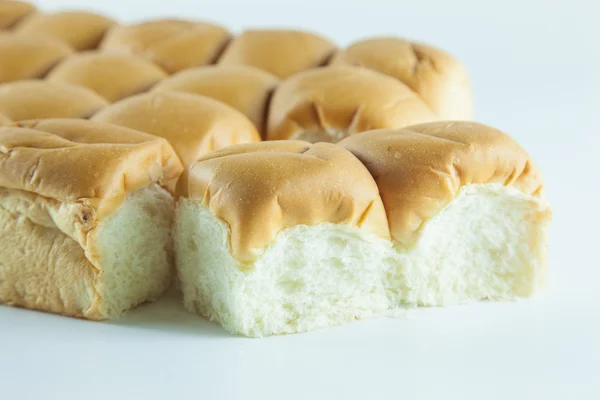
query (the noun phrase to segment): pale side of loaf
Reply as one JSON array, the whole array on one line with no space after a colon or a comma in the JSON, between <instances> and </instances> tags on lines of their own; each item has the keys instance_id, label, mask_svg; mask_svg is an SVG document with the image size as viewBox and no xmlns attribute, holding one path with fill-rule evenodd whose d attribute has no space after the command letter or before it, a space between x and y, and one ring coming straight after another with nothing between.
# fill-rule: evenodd
<instances>
[{"instance_id":1,"label":"pale side of loaf","mask_svg":"<svg viewBox=\"0 0 600 400\"><path fill-rule=\"evenodd\" d=\"M121 127L79 120L46 120L26 122L17 127L0 127L0 259L0 301L11 305L96 320L116 318L139 303L156 299L170 284L172 276L172 260L170 231L173 209L173 191L182 167L171 147L165 140Z\"/></svg>"},{"instance_id":2,"label":"pale side of loaf","mask_svg":"<svg viewBox=\"0 0 600 400\"><path fill-rule=\"evenodd\" d=\"M372 131L343 140L340 146L290 141L235 146L206 156L191 167L188 198L180 201L176 214L175 237L178 271L187 308L221 324L230 332L251 336L301 332L377 315L385 315L408 305L446 305L482 300L508 300L532 295L545 281L546 232L552 213L543 196L540 174L524 151L508 136L483 124L465 123L429 123L407 129ZM348 148L356 157L344 152L340 148Z\"/></svg>"}]
</instances>

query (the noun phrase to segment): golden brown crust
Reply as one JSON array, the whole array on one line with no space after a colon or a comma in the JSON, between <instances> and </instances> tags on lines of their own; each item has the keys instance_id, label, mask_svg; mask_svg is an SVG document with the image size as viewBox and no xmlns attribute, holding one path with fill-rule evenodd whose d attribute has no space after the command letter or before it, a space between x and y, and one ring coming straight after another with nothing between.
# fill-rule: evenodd
<instances>
[{"instance_id":1,"label":"golden brown crust","mask_svg":"<svg viewBox=\"0 0 600 400\"><path fill-rule=\"evenodd\" d=\"M35 12L36 8L35 6L29 3L18 1L8 0L0 1L0 30L12 28L15 25L22 19L31 13Z\"/></svg>"},{"instance_id":2,"label":"golden brown crust","mask_svg":"<svg viewBox=\"0 0 600 400\"><path fill-rule=\"evenodd\" d=\"M543 185L541 175L528 155L511 137L497 130L479 123L463 122L434 122L396 130L376 130L347 138L338 144L353 153L369 170L376 181L387 212L391 234L396 242L405 245L412 243L421 227L453 200L463 186L470 184L499 183L512 186L528 195L541 196Z\"/></svg>"},{"instance_id":3,"label":"golden brown crust","mask_svg":"<svg viewBox=\"0 0 600 400\"><path fill-rule=\"evenodd\" d=\"M103 98L87 88L66 84L35 80L24 80L0 85L0 112L14 121L30 119L63 118L86 118L109 104Z\"/></svg>"},{"instance_id":4,"label":"golden brown crust","mask_svg":"<svg viewBox=\"0 0 600 400\"><path fill-rule=\"evenodd\" d=\"M9 82L24 79L42 78L52 67L62 59L73 53L73 51L69 46L62 42L53 38L37 37L30 37L0 32L0 83Z\"/></svg>"},{"instance_id":5,"label":"golden brown crust","mask_svg":"<svg viewBox=\"0 0 600 400\"><path fill-rule=\"evenodd\" d=\"M113 125L80 120L60 119L47 121L25 122L20 126L0 127L0 187L33 193L62 202L76 202L93 207L97 216L109 214L121 204L127 194L156 182L173 192L182 167L171 146L163 139Z\"/></svg>"},{"instance_id":6,"label":"golden brown crust","mask_svg":"<svg viewBox=\"0 0 600 400\"><path fill-rule=\"evenodd\" d=\"M312 33L292 30L247 30L233 40L218 61L219 65L250 65L267 71L283 79L304 70L325 64L335 49L335 45L327 39Z\"/></svg>"},{"instance_id":7,"label":"golden brown crust","mask_svg":"<svg viewBox=\"0 0 600 400\"><path fill-rule=\"evenodd\" d=\"M473 118L473 100L467 71L461 63L450 55L440 50L426 45L392 37L379 37L356 42L347 48L337 53L331 60L331 65L351 65L365 67L380 72L398 79L420 95L423 99L441 119L454 120L469 120Z\"/></svg>"},{"instance_id":8,"label":"golden brown crust","mask_svg":"<svg viewBox=\"0 0 600 400\"><path fill-rule=\"evenodd\" d=\"M300 139L312 142L337 142L345 137L371 129L386 128L398 128L413 124L437 120L436 116L420 98L406 86L395 79L364 68L342 66L334 67L318 68L298 74L282 82L274 93L269 112L267 134L267 140L292 139Z\"/></svg>"},{"instance_id":9,"label":"golden brown crust","mask_svg":"<svg viewBox=\"0 0 600 400\"><path fill-rule=\"evenodd\" d=\"M229 105L246 115L255 125L262 134L265 130L266 120L266 113L270 96L279 81L277 77L265 71L249 66L207 66L180 72L158 84L152 91L176 91L193 93L213 98Z\"/></svg>"},{"instance_id":10,"label":"golden brown crust","mask_svg":"<svg viewBox=\"0 0 600 400\"><path fill-rule=\"evenodd\" d=\"M172 192L182 167L172 148L164 139L118 126L80 120L58 119L59 120L28 121L0 129L0 244L4 269L0 267L0 301L19 306L92 319L104 319L116 316L107 309L102 290L103 265L98 246L98 227L124 202L126 194L158 184Z\"/></svg>"},{"instance_id":11,"label":"golden brown crust","mask_svg":"<svg viewBox=\"0 0 600 400\"><path fill-rule=\"evenodd\" d=\"M231 37L228 30L218 25L200 22L179 20L152 20L133 25L115 27L108 32L101 45L101 49L122 51L143 56L155 63L171 74L185 69L213 63Z\"/></svg>"},{"instance_id":12,"label":"golden brown crust","mask_svg":"<svg viewBox=\"0 0 600 400\"><path fill-rule=\"evenodd\" d=\"M204 154L234 144L260 141L260 137L253 124L243 114L221 102L210 98L186 93L168 92L154 92L136 96L123 100L104 109L94 116L92 120L108 122L149 133L167 139L174 148L186 168ZM187 191L187 172L184 172L178 184L177 194L186 196Z\"/></svg>"},{"instance_id":13,"label":"golden brown crust","mask_svg":"<svg viewBox=\"0 0 600 400\"><path fill-rule=\"evenodd\" d=\"M189 179L189 198L200 201L229 226L232 255L242 263L254 261L275 238L277 234L286 228L297 225L313 225L326 222L350 225L389 239L389 233L385 213L375 182L361 163L347 151L336 145L325 143L312 144L300 141L275 141L233 146L207 155L192 166Z\"/></svg>"},{"instance_id":14,"label":"golden brown crust","mask_svg":"<svg viewBox=\"0 0 600 400\"><path fill-rule=\"evenodd\" d=\"M65 42L77 51L88 50L97 48L107 30L117 22L102 15L88 12L76 11L65 11L54 13L35 13L22 20L14 30L20 34L33 35L43 37L51 37Z\"/></svg>"},{"instance_id":15,"label":"golden brown crust","mask_svg":"<svg viewBox=\"0 0 600 400\"><path fill-rule=\"evenodd\" d=\"M122 99L148 90L168 75L153 63L135 55L120 53L91 51L76 54L66 58L49 73L47 80L51 82L66 83L86 87L92 90L112 103Z\"/></svg>"},{"instance_id":16,"label":"golden brown crust","mask_svg":"<svg viewBox=\"0 0 600 400\"><path fill-rule=\"evenodd\" d=\"M11 120L7 117L2 114L0 114L0 126L7 125L11 123Z\"/></svg>"}]
</instances>

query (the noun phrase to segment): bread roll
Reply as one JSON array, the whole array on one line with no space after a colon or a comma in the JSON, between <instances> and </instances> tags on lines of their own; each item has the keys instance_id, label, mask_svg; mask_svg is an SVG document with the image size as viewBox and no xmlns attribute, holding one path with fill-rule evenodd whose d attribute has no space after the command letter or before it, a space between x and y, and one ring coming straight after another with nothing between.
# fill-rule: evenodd
<instances>
[{"instance_id":1,"label":"bread roll","mask_svg":"<svg viewBox=\"0 0 600 400\"><path fill-rule=\"evenodd\" d=\"M230 332L251 336L300 332L394 312L400 307L420 305L439 306L481 300L505 300L532 295L545 281L546 230L552 213L543 196L541 175L523 149L505 134L480 124L436 122L395 130L376 130L347 138L338 145L320 143L313 145L298 141L280 141L234 146L205 156L190 167L189 196L178 203L174 233L178 271L186 308L220 323Z\"/></svg>"},{"instance_id":2,"label":"bread roll","mask_svg":"<svg viewBox=\"0 0 600 400\"><path fill-rule=\"evenodd\" d=\"M0 32L0 83L10 82L18 80L40 78L44 77L49 70L62 59L73 53L73 50L67 45L60 41L51 38L29 37Z\"/></svg>"},{"instance_id":3,"label":"bread roll","mask_svg":"<svg viewBox=\"0 0 600 400\"><path fill-rule=\"evenodd\" d=\"M0 112L16 122L29 119L64 118L87 118L108 104L104 99L89 89L82 87L66 84L35 80L24 80L0 85Z\"/></svg>"},{"instance_id":4,"label":"bread roll","mask_svg":"<svg viewBox=\"0 0 600 400\"><path fill-rule=\"evenodd\" d=\"M176 91L193 93L213 98L226 103L244 114L250 119L262 134L266 129L266 115L270 97L279 80L273 75L265 71L250 66L207 66L180 72L158 84L153 91Z\"/></svg>"},{"instance_id":5,"label":"bread roll","mask_svg":"<svg viewBox=\"0 0 600 400\"><path fill-rule=\"evenodd\" d=\"M172 276L170 227L173 213L173 190L182 167L169 144L165 140L125 128L79 120L47 120L23 123L21 127L0 127L0 236L0 303L97 320L116 318L139 303L155 300L169 286Z\"/></svg>"},{"instance_id":6,"label":"bread roll","mask_svg":"<svg viewBox=\"0 0 600 400\"><path fill-rule=\"evenodd\" d=\"M187 195L187 168L199 157L209 152L234 144L260 141L260 136L251 122L236 110L216 100L201 96L186 93L166 92L139 95L123 100L101 111L92 118L93 120L113 123L152 134L167 139L171 144L179 156L186 170L182 175L177 187L177 194L183 196Z\"/></svg>"},{"instance_id":7,"label":"bread roll","mask_svg":"<svg viewBox=\"0 0 600 400\"><path fill-rule=\"evenodd\" d=\"M325 64L335 49L335 45L323 37L307 32L288 30L247 30L233 40L218 61L219 65L250 65L267 71L283 79L302 71Z\"/></svg>"},{"instance_id":8,"label":"bread roll","mask_svg":"<svg viewBox=\"0 0 600 400\"><path fill-rule=\"evenodd\" d=\"M419 97L406 86L393 78L363 68L342 66L315 69L298 74L282 82L274 93L269 112L267 135L267 140L300 139L312 142L336 142L347 136L376 128L398 128L417 123L433 121L438 118Z\"/></svg>"},{"instance_id":9,"label":"bread roll","mask_svg":"<svg viewBox=\"0 0 600 400\"><path fill-rule=\"evenodd\" d=\"M180 200L177 212L175 234L178 272L186 308L220 323L230 332L253 336L299 332L353 320L356 315L369 316L374 310L387 305L384 289L372 276L380 270L381 255L391 247L385 212L374 181L364 166L344 148L328 143L311 144L299 141L274 141L234 146L209 154L192 166L189 179L189 197Z\"/></svg>"},{"instance_id":10,"label":"bread roll","mask_svg":"<svg viewBox=\"0 0 600 400\"><path fill-rule=\"evenodd\" d=\"M8 0L0 1L0 30L11 29L15 25L23 18L31 13L35 12L36 8L35 6L29 3L18 1Z\"/></svg>"},{"instance_id":11,"label":"bread roll","mask_svg":"<svg viewBox=\"0 0 600 400\"><path fill-rule=\"evenodd\" d=\"M107 30L117 22L102 15L94 13L79 11L65 11L54 13L36 13L31 15L26 18L16 27L15 32L22 34L33 35L44 37L51 37L63 41L78 51L94 49L98 46L102 38Z\"/></svg>"},{"instance_id":12,"label":"bread roll","mask_svg":"<svg viewBox=\"0 0 600 400\"><path fill-rule=\"evenodd\" d=\"M366 67L398 79L420 95L423 99L440 118L446 120L469 120L473 118L473 104L472 93L467 72L461 63L450 55L438 49L419 43L392 37L381 37L358 41L339 52L332 59L331 65L350 65Z\"/></svg>"},{"instance_id":13,"label":"bread roll","mask_svg":"<svg viewBox=\"0 0 600 400\"><path fill-rule=\"evenodd\" d=\"M374 176L386 209L390 230L398 255L399 272L406 287L403 301L434 306L484 299L508 299L532 295L545 281L546 228L551 218L550 208L543 196L543 183L540 173L528 155L512 138L497 130L478 123L462 122L438 122L419 125L400 130L378 130L347 138L339 144L357 156Z\"/></svg>"},{"instance_id":14,"label":"bread roll","mask_svg":"<svg viewBox=\"0 0 600 400\"><path fill-rule=\"evenodd\" d=\"M140 57L134 55L119 53L90 51L76 54L65 59L49 73L47 80L51 82L72 84L87 87L103 97L109 102L113 103L126 97L146 91L167 76L165 72L154 64Z\"/></svg>"},{"instance_id":15,"label":"bread roll","mask_svg":"<svg viewBox=\"0 0 600 400\"><path fill-rule=\"evenodd\" d=\"M2 114L0 114L0 126L7 125L11 123L10 119L9 119L5 116Z\"/></svg>"},{"instance_id":16,"label":"bread roll","mask_svg":"<svg viewBox=\"0 0 600 400\"><path fill-rule=\"evenodd\" d=\"M214 24L194 21L174 20L154 20L133 25L114 27L102 42L101 48L107 50L117 50L146 57L170 73L174 73L184 69L213 63L229 40L230 34L227 29Z\"/></svg>"}]
</instances>

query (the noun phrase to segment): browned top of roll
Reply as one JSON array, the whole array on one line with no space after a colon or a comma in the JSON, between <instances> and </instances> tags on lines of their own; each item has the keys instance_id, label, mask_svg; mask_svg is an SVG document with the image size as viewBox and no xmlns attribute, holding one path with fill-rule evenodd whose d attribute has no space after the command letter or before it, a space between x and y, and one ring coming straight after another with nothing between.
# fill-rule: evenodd
<instances>
[{"instance_id":1,"label":"browned top of roll","mask_svg":"<svg viewBox=\"0 0 600 400\"><path fill-rule=\"evenodd\" d=\"M23 18L36 10L35 6L29 3L25 2L9 0L0 1L0 30L5 29L10 29L16 24Z\"/></svg>"},{"instance_id":2,"label":"browned top of roll","mask_svg":"<svg viewBox=\"0 0 600 400\"><path fill-rule=\"evenodd\" d=\"M127 98L104 109L94 116L92 120L108 122L149 133L167 139L175 149L186 169L201 156L209 152L234 144L260 141L260 137L253 124L242 114L228 105L207 97L185 93L171 92L153 92ZM184 172L177 187L177 194L185 196L187 193L187 172Z\"/></svg>"},{"instance_id":3,"label":"browned top of roll","mask_svg":"<svg viewBox=\"0 0 600 400\"><path fill-rule=\"evenodd\" d=\"M398 79L407 85L424 99L424 100L441 119L454 120L468 120L473 118L473 104L472 93L467 72L461 62L445 52L429 46L394 37L379 37L356 42L347 48L339 52L332 59L331 65L352 65L365 67L380 72Z\"/></svg>"},{"instance_id":4,"label":"browned top of roll","mask_svg":"<svg viewBox=\"0 0 600 400\"><path fill-rule=\"evenodd\" d=\"M24 79L42 78L57 63L74 52L67 44L55 39L46 37L30 37L0 32L0 83L9 82Z\"/></svg>"},{"instance_id":5,"label":"browned top of roll","mask_svg":"<svg viewBox=\"0 0 600 400\"><path fill-rule=\"evenodd\" d=\"M2 114L0 114L0 126L7 125L11 123L11 120L7 117Z\"/></svg>"},{"instance_id":6,"label":"browned top of roll","mask_svg":"<svg viewBox=\"0 0 600 400\"><path fill-rule=\"evenodd\" d=\"M385 206L392 235L397 242L403 244L412 243L421 227L454 199L462 187L469 184L498 183L515 188L526 194L537 196L541 195L543 186L541 175L531 159L518 143L504 133L482 124L469 122L434 122L396 130L376 130L347 138L338 144L350 151L363 162L375 179Z\"/></svg>"},{"instance_id":7,"label":"browned top of roll","mask_svg":"<svg viewBox=\"0 0 600 400\"><path fill-rule=\"evenodd\" d=\"M269 97L279 81L277 77L265 71L249 66L206 66L180 72L158 84L153 91L176 91L193 93L217 99L233 107L247 116L262 134L266 130L266 120L265 120Z\"/></svg>"},{"instance_id":8,"label":"browned top of roll","mask_svg":"<svg viewBox=\"0 0 600 400\"><path fill-rule=\"evenodd\" d=\"M152 20L133 25L115 27L109 31L101 45L102 49L118 50L140 55L152 61L170 73L193 67L209 64L214 62L230 38L230 34L228 30L218 25L202 22L178 20Z\"/></svg>"},{"instance_id":9,"label":"browned top of roll","mask_svg":"<svg viewBox=\"0 0 600 400\"><path fill-rule=\"evenodd\" d=\"M365 167L351 154L339 146L326 143L312 144L300 141L275 141L233 146L207 155L192 166L189 179L189 195L191 199L199 200L219 218L226 222L230 229L230 243L233 256L242 263L254 261L283 229L296 225L314 225L327 222L357 227L385 238L389 238L389 231L383 206L374 181Z\"/></svg>"},{"instance_id":10,"label":"browned top of roll","mask_svg":"<svg viewBox=\"0 0 600 400\"><path fill-rule=\"evenodd\" d=\"M135 55L115 52L106 52L90 51L75 54L65 59L49 73L47 80L51 82L69 83L89 88L112 103L129 96L140 93L149 89L168 75L153 63Z\"/></svg>"},{"instance_id":11,"label":"browned top of roll","mask_svg":"<svg viewBox=\"0 0 600 400\"><path fill-rule=\"evenodd\" d=\"M100 109L108 105L104 99L89 89L72 85L36 80L24 80L0 85L0 112L15 121L30 119L63 118L87 118Z\"/></svg>"},{"instance_id":12,"label":"browned top of roll","mask_svg":"<svg viewBox=\"0 0 600 400\"><path fill-rule=\"evenodd\" d=\"M395 79L367 69L358 67L342 66L334 67L318 68L300 73L286 80L279 85L275 92L270 105L267 134L267 139L300 139L312 142L337 142L345 137L371 129L386 128L398 128L413 124L437 120L436 116L422 100L404 84Z\"/></svg>"},{"instance_id":13,"label":"browned top of roll","mask_svg":"<svg viewBox=\"0 0 600 400\"><path fill-rule=\"evenodd\" d=\"M322 65L327 61L335 49L334 44L328 40L313 33L290 30L247 30L233 40L219 59L218 64L225 65L250 65L267 71L281 78L286 78L292 75L310 68Z\"/></svg>"},{"instance_id":14,"label":"browned top of roll","mask_svg":"<svg viewBox=\"0 0 600 400\"><path fill-rule=\"evenodd\" d=\"M112 213L122 202L126 194L157 182L172 192L182 167L170 145L163 139L117 126L80 120L46 120L42 121L27 121L19 127L0 127L0 187L22 190L61 201L75 201L93 206L99 215Z\"/></svg>"},{"instance_id":15,"label":"browned top of roll","mask_svg":"<svg viewBox=\"0 0 600 400\"><path fill-rule=\"evenodd\" d=\"M36 13L29 16L22 20L15 29L16 33L48 37L52 37L60 40L68 44L78 51L93 49L97 47L105 33L111 26L115 25L115 21L102 15L88 12L78 11L65 11L53 13Z\"/></svg>"}]
</instances>

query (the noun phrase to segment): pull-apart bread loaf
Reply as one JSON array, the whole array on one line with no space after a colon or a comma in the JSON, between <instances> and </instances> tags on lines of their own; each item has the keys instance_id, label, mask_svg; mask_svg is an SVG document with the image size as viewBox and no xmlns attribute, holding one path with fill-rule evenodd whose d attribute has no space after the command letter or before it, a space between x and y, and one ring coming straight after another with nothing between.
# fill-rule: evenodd
<instances>
[{"instance_id":1,"label":"pull-apart bread loaf","mask_svg":"<svg viewBox=\"0 0 600 400\"><path fill-rule=\"evenodd\" d=\"M223 103L207 97L187 93L169 92L153 92L127 98L104 109L92 117L92 120L112 123L141 131L167 139L171 144L181 159L185 169L177 186L177 194L185 196L187 192L187 168L200 157L210 152L234 144L260 141L260 137L251 121L238 111Z\"/></svg>"},{"instance_id":2,"label":"pull-apart bread loaf","mask_svg":"<svg viewBox=\"0 0 600 400\"><path fill-rule=\"evenodd\" d=\"M163 139L121 127L80 120L23 121L19 126L0 127L0 301L12 305L97 320L115 318L139 303L156 299L169 286L172 276L172 261L170 233L174 203L172 194L182 167L170 145Z\"/></svg>"},{"instance_id":3,"label":"pull-apart bread loaf","mask_svg":"<svg viewBox=\"0 0 600 400\"><path fill-rule=\"evenodd\" d=\"M365 67L393 77L404 83L419 95L442 120L469 120L473 118L473 98L467 71L460 61L440 50L423 44L392 37L379 37L358 41L339 52L332 58L330 65L351 65Z\"/></svg>"},{"instance_id":4,"label":"pull-apart bread loaf","mask_svg":"<svg viewBox=\"0 0 600 400\"><path fill-rule=\"evenodd\" d=\"M254 67L241 65L239 66L206 66L180 72L154 86L153 91L175 91L192 93L213 98L229 105L246 115L254 124L262 135L266 128L266 115L271 94L279 82L278 78L267 72Z\"/></svg>"},{"instance_id":5,"label":"pull-apart bread loaf","mask_svg":"<svg viewBox=\"0 0 600 400\"><path fill-rule=\"evenodd\" d=\"M267 133L267 140L299 139L311 142L336 142L348 136L368 130L383 128L400 128L408 125L433 121L438 119L428 106L408 87L398 80L364 68L347 66L318 68L300 73L282 82L275 91L270 106Z\"/></svg>"},{"instance_id":6,"label":"pull-apart bread loaf","mask_svg":"<svg viewBox=\"0 0 600 400\"><path fill-rule=\"evenodd\" d=\"M142 56L157 64L169 73L174 73L185 69L214 63L230 39L231 35L228 30L218 25L210 23L172 19L165 20L153 20L132 25L115 27L108 32L101 45L101 49L121 51Z\"/></svg>"},{"instance_id":7,"label":"pull-apart bread loaf","mask_svg":"<svg viewBox=\"0 0 600 400\"><path fill-rule=\"evenodd\" d=\"M115 21L102 15L88 12L78 11L64 11L53 13L35 13L23 19L14 30L16 33L41 37L51 37L62 41L78 51L96 49L108 29L116 23Z\"/></svg>"},{"instance_id":8,"label":"pull-apart bread loaf","mask_svg":"<svg viewBox=\"0 0 600 400\"><path fill-rule=\"evenodd\" d=\"M17 80L43 78L59 61L73 53L73 50L66 44L56 39L44 37L33 37L16 35L11 33L4 33L0 32L0 84Z\"/></svg>"},{"instance_id":9,"label":"pull-apart bread loaf","mask_svg":"<svg viewBox=\"0 0 600 400\"><path fill-rule=\"evenodd\" d=\"M13 28L19 21L28 15L36 11L36 7L30 3L18 1L8 0L2 0L0 3L0 30L4 30Z\"/></svg>"},{"instance_id":10,"label":"pull-apart bread loaf","mask_svg":"<svg viewBox=\"0 0 600 400\"><path fill-rule=\"evenodd\" d=\"M441 123L420 124L406 129L373 131L347 138L338 145L295 141L277 141L235 146L204 156L191 167L189 178L189 196L178 204L175 233L178 272L187 308L222 324L230 332L253 336L305 331L387 313L405 305L445 305L485 299L502 300L531 295L545 280L546 229L551 212L542 195L542 180L535 166L518 144L501 132L476 123Z\"/></svg>"},{"instance_id":11,"label":"pull-apart bread loaf","mask_svg":"<svg viewBox=\"0 0 600 400\"><path fill-rule=\"evenodd\" d=\"M66 83L86 87L94 91L111 103L148 90L161 80L167 77L166 73L156 65L145 59L135 55L118 52L108 52L90 51L76 54L66 58L49 73L46 79L51 82Z\"/></svg>"},{"instance_id":12,"label":"pull-apart bread loaf","mask_svg":"<svg viewBox=\"0 0 600 400\"><path fill-rule=\"evenodd\" d=\"M249 65L265 70L283 79L305 70L323 65L327 62L335 50L335 45L327 39L313 33L293 30L247 30L237 37L233 39L217 62L221 65Z\"/></svg>"},{"instance_id":13,"label":"pull-apart bread loaf","mask_svg":"<svg viewBox=\"0 0 600 400\"><path fill-rule=\"evenodd\" d=\"M31 119L64 118L86 118L109 104L103 98L87 88L63 83L56 83L39 80L23 80L0 85L0 112L14 121L19 121Z\"/></svg>"},{"instance_id":14,"label":"pull-apart bread loaf","mask_svg":"<svg viewBox=\"0 0 600 400\"><path fill-rule=\"evenodd\" d=\"M0 126L7 125L11 123L11 120L7 117L2 114L0 114Z\"/></svg>"}]
</instances>

